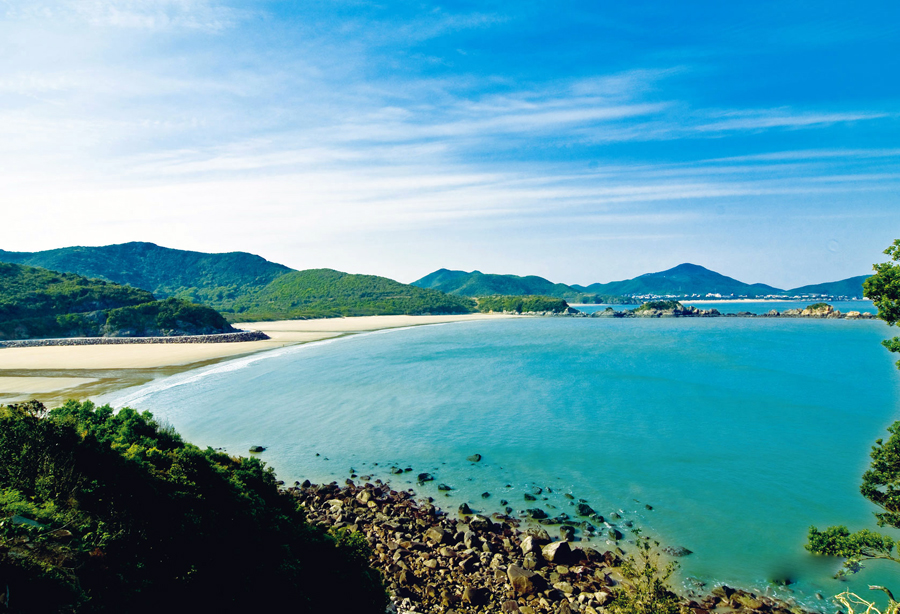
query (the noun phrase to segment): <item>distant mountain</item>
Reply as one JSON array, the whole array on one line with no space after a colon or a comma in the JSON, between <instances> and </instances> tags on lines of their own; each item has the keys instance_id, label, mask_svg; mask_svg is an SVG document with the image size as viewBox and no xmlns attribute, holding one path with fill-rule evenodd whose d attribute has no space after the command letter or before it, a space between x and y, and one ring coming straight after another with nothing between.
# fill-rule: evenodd
<instances>
[{"instance_id":1,"label":"distant mountain","mask_svg":"<svg viewBox=\"0 0 900 614\"><path fill-rule=\"evenodd\" d=\"M473 297L500 295L520 296L527 295L538 295L560 297L576 293L572 288L564 284L555 284L539 276L529 276L523 277L512 275L486 274L476 270L471 273L441 269L411 283L416 287L435 289L450 294Z\"/></svg>"},{"instance_id":2,"label":"distant mountain","mask_svg":"<svg viewBox=\"0 0 900 614\"><path fill-rule=\"evenodd\" d=\"M790 295L796 295L813 294L833 296L845 296L849 298L863 298L863 283L871 276L867 275L863 275L839 281L803 286L786 291Z\"/></svg>"},{"instance_id":3,"label":"distant mountain","mask_svg":"<svg viewBox=\"0 0 900 614\"><path fill-rule=\"evenodd\" d=\"M748 284L720 274L695 264L685 263L665 271L645 274L629 280L619 281L602 284L598 283L585 287L575 286L587 292L626 295L675 295L682 296L715 294L751 297L772 294L784 294L783 290L763 284Z\"/></svg>"},{"instance_id":4,"label":"distant mountain","mask_svg":"<svg viewBox=\"0 0 900 614\"><path fill-rule=\"evenodd\" d=\"M34 266L101 279L150 291L158 298L177 297L195 301L217 308L226 308L233 299L249 291L261 288L279 276L292 270L288 267L268 261L259 256L243 252L213 254L167 248L144 242L132 242L123 244L95 247L69 247L37 252L11 252L0 250L0 261Z\"/></svg>"},{"instance_id":5,"label":"distant mountain","mask_svg":"<svg viewBox=\"0 0 900 614\"><path fill-rule=\"evenodd\" d=\"M450 297L438 291L417 288L377 276L351 275L327 269L297 271L249 253L237 252L214 254L165 248L151 243L134 242L100 247L71 247L39 252L11 252L0 250L0 262L10 262L75 273L151 291L158 298L177 298L203 304L222 312L230 321L350 315L445 313L466 313L474 310L474 302L458 297Z\"/></svg>"},{"instance_id":6,"label":"distant mountain","mask_svg":"<svg viewBox=\"0 0 900 614\"><path fill-rule=\"evenodd\" d=\"M220 314L211 308L176 299L158 301L147 291L96 279L89 279L72 273L60 273L41 268L0 262L0 339L16 339L85 336L161 336L228 332L232 329Z\"/></svg>"},{"instance_id":7,"label":"distant mountain","mask_svg":"<svg viewBox=\"0 0 900 614\"><path fill-rule=\"evenodd\" d=\"M302 271L292 271L280 276L258 292L235 301L232 319L243 321L263 319L404 314L451 314L468 313L475 310L475 301L462 297L449 295L436 290L416 287L378 276L349 274L329 269L314 269Z\"/></svg>"}]
</instances>

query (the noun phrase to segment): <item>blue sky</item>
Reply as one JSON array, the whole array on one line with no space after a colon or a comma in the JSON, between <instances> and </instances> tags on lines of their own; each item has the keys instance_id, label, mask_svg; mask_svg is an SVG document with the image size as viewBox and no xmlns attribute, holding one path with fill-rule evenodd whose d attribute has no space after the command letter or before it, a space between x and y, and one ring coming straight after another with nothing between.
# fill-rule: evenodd
<instances>
[{"instance_id":1,"label":"blue sky","mask_svg":"<svg viewBox=\"0 0 900 614\"><path fill-rule=\"evenodd\" d=\"M544 276L565 283L607 282L692 261L741 280L790 287L867 273L900 230L900 4L892 2L617 3L221 2L198 0L0 1L0 249L25 250L143 240L185 249L252 252L296 268L327 267L412 281L439 267Z\"/></svg>"}]
</instances>

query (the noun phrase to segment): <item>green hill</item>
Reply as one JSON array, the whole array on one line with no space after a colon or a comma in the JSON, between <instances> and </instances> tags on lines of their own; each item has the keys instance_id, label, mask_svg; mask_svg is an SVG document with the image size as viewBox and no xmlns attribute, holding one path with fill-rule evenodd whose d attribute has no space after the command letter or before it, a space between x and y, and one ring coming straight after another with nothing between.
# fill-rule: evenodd
<instances>
[{"instance_id":1,"label":"green hill","mask_svg":"<svg viewBox=\"0 0 900 614\"><path fill-rule=\"evenodd\" d=\"M400 283L383 277L349 274L329 269L313 269L287 273L277 278L259 291L235 301L232 319L238 321L261 319L406 314L450 314L474 312L475 302L469 299Z\"/></svg>"},{"instance_id":2,"label":"green hill","mask_svg":"<svg viewBox=\"0 0 900 614\"><path fill-rule=\"evenodd\" d=\"M363 315L467 313L474 310L474 302L432 290L421 289L378 276L348 274L326 269L295 271L252 254L240 252L213 254L171 249L148 243L128 243L99 247L73 247L37 252L10 252L0 250L0 262L11 262L60 270L149 290L161 298L176 298L203 304L216 310L232 321L243 321L282 318L306 318Z\"/></svg>"},{"instance_id":3,"label":"green hill","mask_svg":"<svg viewBox=\"0 0 900 614\"><path fill-rule=\"evenodd\" d=\"M804 294L813 295L842 296L850 298L863 298L863 283L871 276L867 275L863 275L834 282L823 283L803 286L786 291L790 295L800 295Z\"/></svg>"},{"instance_id":4,"label":"green hill","mask_svg":"<svg viewBox=\"0 0 900 614\"><path fill-rule=\"evenodd\" d=\"M17 339L86 336L147 336L219 333L232 330L222 316L210 308L175 299L157 301L148 291L68 273L59 273L41 268L12 264L0 263L0 339Z\"/></svg>"},{"instance_id":5,"label":"green hill","mask_svg":"<svg viewBox=\"0 0 900 614\"><path fill-rule=\"evenodd\" d=\"M596 293L586 292L580 288L552 282L542 277L493 274L485 274L478 271L469 272L441 269L411 283L415 286L433 289L455 295L473 297L510 296L540 296L561 298L577 302L589 302L593 303L608 302L617 303L622 301L622 297Z\"/></svg>"},{"instance_id":6,"label":"green hill","mask_svg":"<svg viewBox=\"0 0 900 614\"><path fill-rule=\"evenodd\" d=\"M388 601L379 573L368 567L369 546L362 534L336 530L331 534L309 524L294 498L279 491L275 473L258 459L237 457L185 443L175 431L154 421L150 413L70 401L49 413L37 402L0 408L0 573L4 612L17 613L78 612L88 614L182 612L266 612L289 611L383 613Z\"/></svg>"},{"instance_id":7,"label":"green hill","mask_svg":"<svg viewBox=\"0 0 900 614\"><path fill-rule=\"evenodd\" d=\"M277 277L292 270L286 266L270 262L259 256L243 252L213 254L167 248L144 242L133 242L123 244L95 247L76 246L37 252L12 252L0 250L0 261L41 267L109 281L147 290L160 298L175 297L205 304L219 310L228 309L235 299L263 287Z\"/></svg>"}]
</instances>

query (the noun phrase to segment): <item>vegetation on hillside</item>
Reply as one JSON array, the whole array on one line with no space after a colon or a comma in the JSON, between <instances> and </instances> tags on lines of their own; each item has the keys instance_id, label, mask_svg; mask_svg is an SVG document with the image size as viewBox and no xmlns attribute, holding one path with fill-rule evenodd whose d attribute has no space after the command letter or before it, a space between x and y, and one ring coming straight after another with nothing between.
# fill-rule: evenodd
<instances>
[{"instance_id":1,"label":"vegetation on hillside","mask_svg":"<svg viewBox=\"0 0 900 614\"><path fill-rule=\"evenodd\" d=\"M900 421L896 421L887 429L890 434L889 440L877 439L870 454L872 460L869 469L862 475L861 494L881 509L875 515L878 526L900 529L900 435ZM844 557L844 567L839 575L858 572L865 560L882 559L900 563L900 552L895 551L900 543L889 536L865 529L852 533L844 526L832 526L821 532L814 526L809 529L807 549L816 554ZM865 282L866 296L872 299L878 308L878 317L893 327L900 319L900 240L896 240L885 252L893 261L874 265L876 274ZM886 348L893 352L900 352L900 336L883 342ZM880 587L869 587L874 589L885 590L890 599L890 608L897 609L897 604L890 591Z\"/></svg>"},{"instance_id":2,"label":"vegetation on hillside","mask_svg":"<svg viewBox=\"0 0 900 614\"><path fill-rule=\"evenodd\" d=\"M547 296L585 303L624 303L629 301L625 297L593 293L585 293L578 287L553 282L541 277L492 274L485 274L478 271L469 272L440 269L416 281L411 284L419 287L439 290L450 294L477 298L501 295L506 296Z\"/></svg>"},{"instance_id":3,"label":"vegetation on hillside","mask_svg":"<svg viewBox=\"0 0 900 614\"><path fill-rule=\"evenodd\" d=\"M226 315L234 321L247 321L259 319L279 319L402 314L460 314L474 311L475 303L471 299L448 295L438 291L411 286L378 276L349 274L329 269L313 269L288 273L279 277L258 292L235 301L232 313Z\"/></svg>"},{"instance_id":4,"label":"vegetation on hillside","mask_svg":"<svg viewBox=\"0 0 900 614\"><path fill-rule=\"evenodd\" d=\"M0 261L43 267L52 270L69 272L148 290L160 298L174 297L197 303L201 303L219 310L230 308L235 300L260 289L277 277L292 270L286 266L270 262L257 255L241 252L213 254L167 248L144 242L133 242L124 244L94 247L70 247L38 252L7 252L0 250Z\"/></svg>"},{"instance_id":5,"label":"vegetation on hillside","mask_svg":"<svg viewBox=\"0 0 900 614\"><path fill-rule=\"evenodd\" d=\"M682 310L683 306L680 302L673 300L659 300L655 301L648 301L643 303L632 311L639 312L653 310L661 311L670 310Z\"/></svg>"},{"instance_id":6,"label":"vegetation on hillside","mask_svg":"<svg viewBox=\"0 0 900 614\"><path fill-rule=\"evenodd\" d=\"M160 425L150 414L72 401L48 413L38 402L0 407L0 566L5 605L10 613L213 611L282 611L286 602L297 612L347 611L384 612L387 598L379 575L367 566L368 544L360 534L330 535L307 524L294 499L279 492L274 472L258 459L231 457L211 449L202 450L186 442L170 428Z\"/></svg>"},{"instance_id":7,"label":"vegetation on hillside","mask_svg":"<svg viewBox=\"0 0 900 614\"><path fill-rule=\"evenodd\" d=\"M17 339L82 336L112 336L204 334L232 331L222 316L210 308L175 299L158 301L147 291L68 273L60 273L30 266L0 263L0 339Z\"/></svg>"},{"instance_id":8,"label":"vegetation on hillside","mask_svg":"<svg viewBox=\"0 0 900 614\"><path fill-rule=\"evenodd\" d=\"M566 311L569 307L565 300L559 298L544 296L492 296L478 298L478 310L484 313L495 312L511 312L520 313L547 312L560 313Z\"/></svg>"}]
</instances>

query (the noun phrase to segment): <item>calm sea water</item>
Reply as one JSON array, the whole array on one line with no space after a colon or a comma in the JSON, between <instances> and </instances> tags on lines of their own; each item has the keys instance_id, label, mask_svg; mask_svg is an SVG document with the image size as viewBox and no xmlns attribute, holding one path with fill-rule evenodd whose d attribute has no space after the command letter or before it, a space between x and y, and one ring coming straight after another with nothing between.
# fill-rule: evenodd
<instances>
[{"instance_id":1,"label":"calm sea water","mask_svg":"<svg viewBox=\"0 0 900 614\"><path fill-rule=\"evenodd\" d=\"M833 595L847 586L830 578L840 562L809 555L802 549L809 525L847 524L851 529L874 528L871 506L857 492L871 444L900 413L900 376L879 342L893 331L880 322L726 319L591 320L559 318L525 318L421 327L361 335L267 353L176 376L100 399L151 411L174 425L188 440L242 454L255 444L268 447L263 456L284 480L343 481L353 469L436 498L449 512L465 500L475 509L495 512L504 498L517 510L532 506L522 496L536 486L545 489L538 504L551 513L574 512L564 492L586 500L605 517L616 510L665 544L687 547L695 553L682 559L682 581L691 576L711 585L721 582L789 597L826 609L813 594ZM897 584L896 564L872 564L849 585L865 592L867 583ZM415 473L431 471L437 480L421 487L413 483ZM787 577L796 583L788 589L775 587L770 581ZM436 488L441 481L455 488L446 499ZM391 466L414 469L401 477L389 475ZM465 458L475 452L484 456L476 465Z\"/></svg>"}]
</instances>

